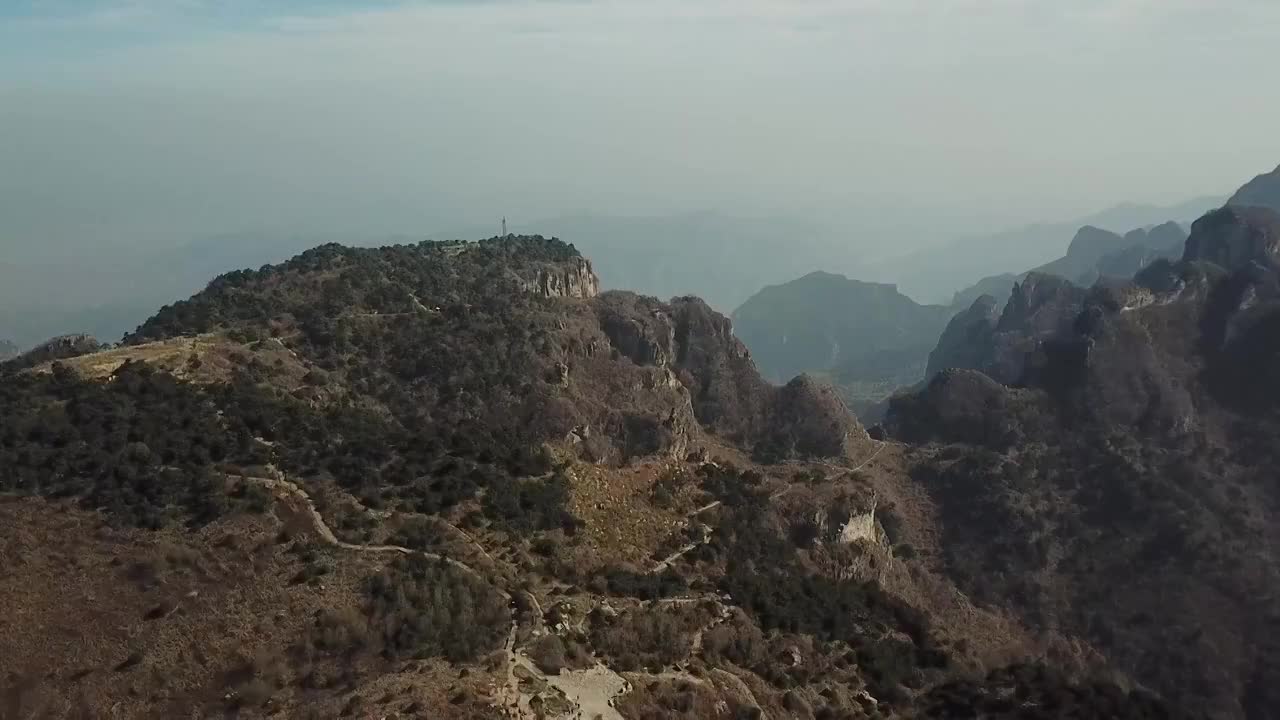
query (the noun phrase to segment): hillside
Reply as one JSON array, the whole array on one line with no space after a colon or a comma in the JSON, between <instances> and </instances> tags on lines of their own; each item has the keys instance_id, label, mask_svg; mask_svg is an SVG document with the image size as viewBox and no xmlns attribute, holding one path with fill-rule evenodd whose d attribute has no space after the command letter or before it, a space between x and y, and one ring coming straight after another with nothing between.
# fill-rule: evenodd
<instances>
[{"instance_id":1,"label":"hillside","mask_svg":"<svg viewBox=\"0 0 1280 720\"><path fill-rule=\"evenodd\" d=\"M0 362L16 357L20 352L19 347L13 342L8 340L0 339Z\"/></svg>"},{"instance_id":2,"label":"hillside","mask_svg":"<svg viewBox=\"0 0 1280 720\"><path fill-rule=\"evenodd\" d=\"M1117 640L1071 621L1059 627L1028 609L1017 589L1043 575L1011 578L982 564L1022 559L1028 526L986 516L1013 495L988 496L982 476L933 476L954 458L996 458L971 422L963 445L939 445L949 426L900 407L893 429L923 446L871 440L832 390L804 376L778 388L766 382L724 318L693 297L664 302L626 292L600 292L590 263L570 245L537 237L505 237L474 243L431 243L370 249L321 246L280 265L222 275L191 299L163 308L118 347L8 370L0 379L0 461L6 468L0 512L16 565L0 581L0 603L19 610L0 618L0 657L24 660L5 669L7 707L20 716L257 716L722 718L1063 717L1168 718L1184 715L1142 685L1203 707L1206 698L1239 697L1221 677L1194 686L1134 659L1168 646ZM1089 595L1107 575L1060 590L1111 624L1111 606ZM1253 356L1258 334L1239 324L1240 362ZM1003 405L1031 413L1038 390ZM1053 326L1027 303L1026 324ZM1161 611L1183 619L1191 599Z\"/></svg>"},{"instance_id":3,"label":"hillside","mask_svg":"<svg viewBox=\"0 0 1280 720\"><path fill-rule=\"evenodd\" d=\"M765 378L780 383L802 373L816 373L830 378L855 409L883 399L896 389L922 380L926 356L951 314L947 307L919 305L890 285L863 282L824 272L815 272L787 283L763 288L732 314L735 333L745 343Z\"/></svg>"},{"instance_id":4,"label":"hillside","mask_svg":"<svg viewBox=\"0 0 1280 720\"><path fill-rule=\"evenodd\" d=\"M1095 680L1096 658L1053 636L1031 638L1002 616L970 606L908 546L930 547L926 531L894 514L890 484L902 451L870 441L830 389L803 378L776 389L763 381L726 320L692 297L665 303L627 293L599 293L589 262L553 239L511 238L362 250L324 245L277 266L222 275L192 299L164 308L116 348L9 370L0 383L0 460L7 469L0 509L17 564L0 582L0 602L19 611L0 619L0 657L25 659L6 669L8 706L24 714L158 716L228 713L251 716L562 717L584 710L608 717L878 717L938 713L1010 687L1074 707L1116 707L1149 717L1158 700Z\"/></svg>"},{"instance_id":5,"label":"hillside","mask_svg":"<svg viewBox=\"0 0 1280 720\"><path fill-rule=\"evenodd\" d=\"M1083 290L1044 276L1029 276L983 339L984 311L971 312L971 336L989 352L966 370L943 372L918 394L895 399L887 421L892 436L921 446L910 474L935 499L949 573L977 599L1016 613L1034 627L1051 628L1087 640L1134 678L1185 706L1215 717L1271 718L1280 704L1280 648L1273 642L1274 598L1280 590L1275 486L1271 478L1280 419L1275 367L1280 316L1280 215L1259 208L1217 210L1196 221L1179 262L1158 261L1128 283Z\"/></svg>"}]
</instances>

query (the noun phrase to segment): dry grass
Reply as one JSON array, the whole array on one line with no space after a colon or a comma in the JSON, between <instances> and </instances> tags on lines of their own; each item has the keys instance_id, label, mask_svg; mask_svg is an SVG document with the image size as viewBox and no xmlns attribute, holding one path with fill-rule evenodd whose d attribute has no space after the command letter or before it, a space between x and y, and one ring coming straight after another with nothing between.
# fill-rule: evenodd
<instances>
[{"instance_id":1,"label":"dry grass","mask_svg":"<svg viewBox=\"0 0 1280 720\"><path fill-rule=\"evenodd\" d=\"M575 466L571 475L570 511L584 523L578 534L578 540L570 550L573 564L585 570L632 562L643 567L651 564L652 555L665 539L679 530L687 512L696 507L692 486L681 489L667 507L660 507L653 502L654 485L672 469L670 464L657 460L626 467L614 468L585 464Z\"/></svg>"},{"instance_id":2,"label":"dry grass","mask_svg":"<svg viewBox=\"0 0 1280 720\"><path fill-rule=\"evenodd\" d=\"M437 661L393 665L376 656L344 658L342 662L302 660L290 650L305 645L318 611L360 607L363 581L384 559L335 550L333 571L316 584L292 582L302 564L282 538L292 534L306 542L305 526L288 507L278 506L279 516L231 516L194 532L113 530L97 514L41 500L4 498L0 502L5 568L0 583L0 717L82 717L109 718L214 716L242 704L241 717L336 717L353 702L354 715L403 713L403 717L484 717L493 680L489 671L475 667L459 679L460 669ZM305 688L304 677L314 672L346 680L343 684L319 689Z\"/></svg>"},{"instance_id":3,"label":"dry grass","mask_svg":"<svg viewBox=\"0 0 1280 720\"><path fill-rule=\"evenodd\" d=\"M272 339L249 345L236 342L221 333L210 333L193 337L183 337L136 345L119 347L64 360L58 361L83 377L93 379L107 378L127 361L143 362L164 370L181 379L201 383L225 382L231 378L235 367L254 360L273 369L276 383L289 390L302 386L308 366L278 340ZM53 362L32 367L32 372L51 373Z\"/></svg>"}]
</instances>

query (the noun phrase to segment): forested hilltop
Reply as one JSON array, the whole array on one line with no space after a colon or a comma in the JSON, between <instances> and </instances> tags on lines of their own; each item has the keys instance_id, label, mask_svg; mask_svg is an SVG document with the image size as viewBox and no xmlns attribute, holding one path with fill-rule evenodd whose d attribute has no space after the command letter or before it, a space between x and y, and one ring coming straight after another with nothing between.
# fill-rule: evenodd
<instances>
[{"instance_id":1,"label":"forested hilltop","mask_svg":"<svg viewBox=\"0 0 1280 720\"><path fill-rule=\"evenodd\" d=\"M950 414L968 406L934 404L935 386L912 402L940 419L900 406L889 430L906 442L871 439L832 389L803 375L779 388L764 381L727 320L696 298L657 299L599 289L589 261L556 239L511 236L474 243L432 243L371 249L321 246L280 265L222 275L193 298L162 309L117 347L8 368L0 379L0 461L7 469L0 512L20 562L0 585L0 602L19 611L0 618L0 656L28 658L6 692L22 713L95 716L107 707L134 717L229 713L245 716L558 717L597 713L604 717L1175 717L1219 708L1238 688L1220 678L1183 686L1186 675L1151 670L1142 653L1173 650L1118 631L1122 619L1074 575L1071 598L1099 624L1083 625L1026 600L1048 569L1016 581L990 563L1023 561L1040 536L989 482L1003 450L987 435L944 439ZM1067 513L1084 529L1131 521L1081 505ZM1149 521L1155 528L1184 501L1172 496ZM1205 606L1170 603L1173 616Z\"/></svg>"}]
</instances>

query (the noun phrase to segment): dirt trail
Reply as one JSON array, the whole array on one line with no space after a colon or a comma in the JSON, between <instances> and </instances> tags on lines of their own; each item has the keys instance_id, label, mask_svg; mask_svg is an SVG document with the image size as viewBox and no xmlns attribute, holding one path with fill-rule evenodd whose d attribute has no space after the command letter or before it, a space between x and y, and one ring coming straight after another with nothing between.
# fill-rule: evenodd
<instances>
[{"instance_id":1,"label":"dirt trail","mask_svg":"<svg viewBox=\"0 0 1280 720\"><path fill-rule=\"evenodd\" d=\"M332 531L316 508L309 494L293 482L287 480L257 477L244 477L245 480L255 482L275 491L283 491L301 500L312 522L313 527L322 540L329 545L357 552L386 553L390 552L408 555L419 555L432 560L443 561L460 570L489 584L493 584L491 579L465 563L458 560L437 554L395 545L363 545L350 543L340 540ZM511 595L503 589L494 585L494 589L507 601L511 601Z\"/></svg>"},{"instance_id":2,"label":"dirt trail","mask_svg":"<svg viewBox=\"0 0 1280 720\"><path fill-rule=\"evenodd\" d=\"M598 716L604 720L625 720L613 707L614 698L631 690L630 682L602 664L584 671L565 671L558 675L548 675L540 671L533 662L515 648L518 624L514 619L502 650L507 658L506 676L502 690L500 703L508 717L524 720L533 720L537 715L530 706L530 700L521 690L516 670L519 666L563 693L578 709L572 717L593 718ZM336 537L316 508L307 492L289 480L246 476L245 480L258 483L278 493L289 494L302 501L317 534L326 544L357 552L415 554L434 560L441 560L490 584L490 579L463 562L436 554L394 545L360 545L345 542ZM511 593L493 586L510 603ZM542 609L531 594L539 613L539 623Z\"/></svg>"},{"instance_id":3,"label":"dirt trail","mask_svg":"<svg viewBox=\"0 0 1280 720\"><path fill-rule=\"evenodd\" d=\"M683 545L672 554L658 562L649 570L649 574L657 574L667 569L670 565L689 552L710 541L713 533L707 532L702 539ZM699 515L722 505L722 501L717 500L691 511L685 518L686 523ZM769 502L777 500L791 491L796 486L790 485L769 495ZM863 465L875 458L873 454Z\"/></svg>"}]
</instances>

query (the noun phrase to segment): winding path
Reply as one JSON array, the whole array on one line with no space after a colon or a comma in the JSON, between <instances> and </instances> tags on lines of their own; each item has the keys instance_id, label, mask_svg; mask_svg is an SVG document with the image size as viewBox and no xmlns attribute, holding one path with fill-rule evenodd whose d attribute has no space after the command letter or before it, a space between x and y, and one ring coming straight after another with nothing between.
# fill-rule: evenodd
<instances>
[{"instance_id":1,"label":"winding path","mask_svg":"<svg viewBox=\"0 0 1280 720\"><path fill-rule=\"evenodd\" d=\"M316 508L309 494L293 482L287 480L245 476L244 480L255 482L277 492L282 491L295 497L302 501L316 532L326 544L351 551L377 553L397 553L407 555L419 555L428 559L446 562L452 566L490 585L507 601L511 600L511 594L492 583L491 579L462 561L434 553L395 545L363 545L350 543L340 540L332 531Z\"/></svg>"}]
</instances>

